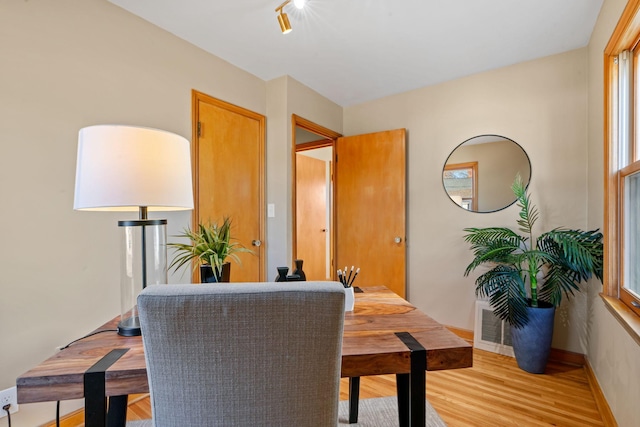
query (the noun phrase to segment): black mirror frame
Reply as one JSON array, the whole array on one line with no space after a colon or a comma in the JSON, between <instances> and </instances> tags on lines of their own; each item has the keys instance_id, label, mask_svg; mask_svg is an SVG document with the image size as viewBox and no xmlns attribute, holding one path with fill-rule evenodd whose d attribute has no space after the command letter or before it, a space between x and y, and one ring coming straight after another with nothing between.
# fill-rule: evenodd
<instances>
[{"instance_id":1,"label":"black mirror frame","mask_svg":"<svg viewBox=\"0 0 640 427\"><path fill-rule=\"evenodd\" d=\"M453 200L446 189L444 179L444 172L449 160L455 151L470 141L478 138L487 137L495 137L515 144L523 153L527 160L529 167L529 176L526 185L527 189L531 181L533 172L530 158L528 154L521 145L510 138L501 135L493 134L481 134L468 138L458 145L450 152L445 161L441 171L441 176L443 188L444 191L449 200L457 207L468 212L484 214L497 212L505 209L516 203L515 195L512 202L502 207L496 209L483 211L477 210L465 209Z\"/></svg>"}]
</instances>

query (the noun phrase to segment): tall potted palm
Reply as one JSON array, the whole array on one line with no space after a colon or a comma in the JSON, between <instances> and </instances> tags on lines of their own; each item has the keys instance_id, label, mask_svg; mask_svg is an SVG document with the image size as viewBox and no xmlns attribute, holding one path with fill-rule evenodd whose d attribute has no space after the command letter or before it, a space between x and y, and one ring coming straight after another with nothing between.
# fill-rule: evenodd
<instances>
[{"instance_id":1,"label":"tall potted palm","mask_svg":"<svg viewBox=\"0 0 640 427\"><path fill-rule=\"evenodd\" d=\"M193 263L194 270L200 266L201 282L228 282L230 278L230 265L228 258L240 263L237 253L246 252L253 253L238 242L231 236L231 219L226 216L221 224L213 223L199 223L196 229L192 230L188 227L184 229L183 233L177 236L191 240L189 244L181 243L169 243L168 246L174 248L175 256L169 267L177 270L186 264Z\"/></svg>"},{"instance_id":2,"label":"tall potted palm","mask_svg":"<svg viewBox=\"0 0 640 427\"><path fill-rule=\"evenodd\" d=\"M521 235L506 227L466 228L465 242L470 243L474 258L465 271L465 277L482 264L490 268L476 279L476 296L488 297L496 316L511 325L513 347L519 367L528 372L543 374L550 351L555 310L564 296L568 298L581 289L578 285L594 275L602 281L603 259L602 235L598 230L584 231L574 229L556 228L534 237L534 226L538 218L538 213L519 175L512 186L520 211L517 222Z\"/></svg>"}]
</instances>

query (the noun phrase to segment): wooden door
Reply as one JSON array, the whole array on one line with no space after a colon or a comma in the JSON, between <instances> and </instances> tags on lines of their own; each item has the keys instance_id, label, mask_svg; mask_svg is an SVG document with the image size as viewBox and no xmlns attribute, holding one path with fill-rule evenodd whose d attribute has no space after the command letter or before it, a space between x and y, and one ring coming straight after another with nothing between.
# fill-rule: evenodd
<instances>
[{"instance_id":1,"label":"wooden door","mask_svg":"<svg viewBox=\"0 0 640 427\"><path fill-rule=\"evenodd\" d=\"M264 281L264 251L264 173L265 119L262 115L197 92L193 90L194 145L193 143L195 195L194 223L210 221L221 222L224 216L232 218L232 236L254 254L240 253L241 266L231 261L231 282Z\"/></svg>"},{"instance_id":2,"label":"wooden door","mask_svg":"<svg viewBox=\"0 0 640 427\"><path fill-rule=\"evenodd\" d=\"M405 129L338 138L336 142L335 188L336 234L336 264L338 269L354 266L361 269L354 285L361 287L379 285L384 285L403 298L406 296L405 191L406 173L405 144Z\"/></svg>"},{"instance_id":3,"label":"wooden door","mask_svg":"<svg viewBox=\"0 0 640 427\"><path fill-rule=\"evenodd\" d=\"M325 161L310 157L303 154L296 153L296 214L297 258L304 261L303 267L307 280L327 280L327 165Z\"/></svg>"}]
</instances>

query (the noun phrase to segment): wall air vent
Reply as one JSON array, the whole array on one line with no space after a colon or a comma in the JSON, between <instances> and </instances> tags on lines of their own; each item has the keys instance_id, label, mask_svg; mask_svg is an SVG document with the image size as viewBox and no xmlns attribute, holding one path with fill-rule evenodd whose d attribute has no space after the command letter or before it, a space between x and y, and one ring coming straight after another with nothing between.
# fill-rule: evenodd
<instances>
[{"instance_id":1,"label":"wall air vent","mask_svg":"<svg viewBox=\"0 0 640 427\"><path fill-rule=\"evenodd\" d=\"M474 336L474 347L488 351L513 357L514 355L511 340L511 334L510 325L496 317L488 301L484 300L476 300L476 307L475 325Z\"/></svg>"}]
</instances>

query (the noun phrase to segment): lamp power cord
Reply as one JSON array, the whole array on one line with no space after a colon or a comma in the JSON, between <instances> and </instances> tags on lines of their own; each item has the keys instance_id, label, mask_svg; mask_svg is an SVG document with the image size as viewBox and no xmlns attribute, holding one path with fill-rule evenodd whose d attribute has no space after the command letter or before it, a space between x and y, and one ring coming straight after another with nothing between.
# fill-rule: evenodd
<instances>
[{"instance_id":1,"label":"lamp power cord","mask_svg":"<svg viewBox=\"0 0 640 427\"><path fill-rule=\"evenodd\" d=\"M104 330L98 330L81 337L70 342L64 346L59 348L59 350L63 350L69 347L73 344L77 342L100 333L111 332L117 332L117 329L106 329ZM60 427L60 401L57 401L56 406L56 427ZM9 427L11 427L10 420L9 421Z\"/></svg>"},{"instance_id":2,"label":"lamp power cord","mask_svg":"<svg viewBox=\"0 0 640 427\"><path fill-rule=\"evenodd\" d=\"M74 340L70 342L66 345L62 347L59 348L59 350L63 350L67 348L73 344L77 342L100 333L111 332L116 332L119 330L115 329L103 329L105 330L101 330L95 331L84 336Z\"/></svg>"},{"instance_id":3,"label":"lamp power cord","mask_svg":"<svg viewBox=\"0 0 640 427\"><path fill-rule=\"evenodd\" d=\"M8 421L8 427L11 427L11 417L10 410L11 404L7 404L2 407L2 409L7 413Z\"/></svg>"}]
</instances>

